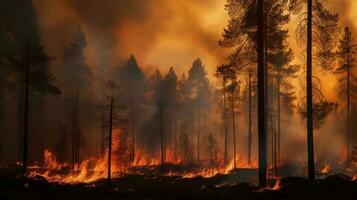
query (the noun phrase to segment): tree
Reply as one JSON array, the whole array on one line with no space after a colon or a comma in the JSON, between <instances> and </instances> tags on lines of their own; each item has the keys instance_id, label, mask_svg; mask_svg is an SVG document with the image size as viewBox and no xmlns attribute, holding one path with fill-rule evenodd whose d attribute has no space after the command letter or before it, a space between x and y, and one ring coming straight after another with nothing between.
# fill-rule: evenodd
<instances>
[{"instance_id":1,"label":"tree","mask_svg":"<svg viewBox=\"0 0 357 200\"><path fill-rule=\"evenodd\" d=\"M178 99L177 95L178 91L177 92L178 87L177 76L175 72L173 67L171 67L168 72L163 79L162 85L162 91L161 91L164 99L163 100L163 104L166 110L165 117L166 118L167 134L171 136L173 135L174 156L174 160L176 161L177 147L177 113Z\"/></svg>"},{"instance_id":2,"label":"tree","mask_svg":"<svg viewBox=\"0 0 357 200\"><path fill-rule=\"evenodd\" d=\"M351 114L352 108L351 110L352 105L356 103L357 85L357 80L353 73L353 68L355 67L356 61L355 57L354 57L357 52L357 44L354 43L351 31L350 31L349 27L346 27L343 35L339 45L338 53L340 62L340 66L334 72L343 76L339 80L341 95L345 96L346 104L346 151L347 149L346 159L347 165L350 161L350 155L351 125L351 118L352 120Z\"/></svg>"},{"instance_id":3,"label":"tree","mask_svg":"<svg viewBox=\"0 0 357 200\"><path fill-rule=\"evenodd\" d=\"M128 121L129 131L131 136L130 149L130 159L133 163L135 156L136 152L135 148L138 142L137 140L137 136L140 136L140 126L143 120L143 116L142 113L145 112L145 103L148 103L147 93L150 91L148 81L139 66L135 57L131 55L127 62L118 69L118 82L122 90L125 91L120 100L122 104L126 105L127 110L128 114Z\"/></svg>"},{"instance_id":4,"label":"tree","mask_svg":"<svg viewBox=\"0 0 357 200\"><path fill-rule=\"evenodd\" d=\"M324 3L320 0L308 0L307 2L304 0L290 1L290 9L293 13L298 14L300 13L299 17L300 21L296 32L297 38L301 41L306 41L306 54L307 52L306 61L306 103L302 103L306 106L307 129L308 163L308 176L310 180L315 180L314 146L313 136L314 124L314 105L313 100L314 92L312 71L313 73L313 58L315 63L325 70L331 70L331 58L333 58L331 51L334 43L334 37L337 31L337 27L338 15L330 13L329 11L324 8ZM323 112L331 110L324 108L329 107L330 103L325 103L323 102L319 105L323 107ZM308 10L302 12L305 5ZM315 56L312 55L315 51Z\"/></svg>"},{"instance_id":5,"label":"tree","mask_svg":"<svg viewBox=\"0 0 357 200\"><path fill-rule=\"evenodd\" d=\"M3 30L6 29L6 32L12 37L12 45L8 47L12 49L12 54L6 56L8 64L17 75L18 79L19 99L18 113L19 119L19 152L22 152L23 168L23 173L26 174L28 163L28 156L29 120L29 116L31 101L35 96L43 97L46 94L58 94L60 89L53 85L54 77L49 71L49 66L50 58L46 53L42 44L36 17L35 10L31 1L22 1L16 0L14 1L4 1L1 7L3 8L2 18L1 22Z\"/></svg>"},{"instance_id":6,"label":"tree","mask_svg":"<svg viewBox=\"0 0 357 200\"><path fill-rule=\"evenodd\" d=\"M293 102L295 99L295 92L290 80L297 77L296 74L299 70L299 66L290 64L294 58L293 50L289 47L287 42L288 38L288 31L284 27L290 22L290 13L285 12L288 8L288 0L266 0L265 4L266 20L265 25L266 29L265 34L266 35L265 42L265 65L266 63L265 72L266 77L265 84L266 96L267 122L266 124L271 126L266 129L271 131L272 166L276 169L280 161L281 137L281 109L283 105L284 110L291 114L294 107Z\"/></svg>"},{"instance_id":7,"label":"tree","mask_svg":"<svg viewBox=\"0 0 357 200\"><path fill-rule=\"evenodd\" d=\"M265 34L265 18L264 1L262 0L255 1L241 0L229 0L226 6L230 19L227 28L224 30L223 37L219 42L220 46L227 48L236 48L229 58L229 64L239 69L242 69L255 63L257 64L258 84L258 119L259 163L259 181L261 186L266 185L266 146L265 142L266 132L265 127L266 123L265 108L265 70L264 66L265 62L264 54L266 53L264 44Z\"/></svg>"},{"instance_id":8,"label":"tree","mask_svg":"<svg viewBox=\"0 0 357 200\"><path fill-rule=\"evenodd\" d=\"M228 141L228 124L227 120L228 116L227 117L228 112L227 103L227 92L228 72L228 66L226 65L221 65L223 66L219 66L216 71L216 77L217 77L221 80L222 88L221 90L223 94L223 109L222 118L224 129L224 164L226 167L228 160L228 149L227 145Z\"/></svg>"},{"instance_id":9,"label":"tree","mask_svg":"<svg viewBox=\"0 0 357 200\"><path fill-rule=\"evenodd\" d=\"M258 119L258 125L259 159L259 186L266 186L266 170L267 166L266 161L266 138L265 115L265 111L266 111L265 107L264 82L265 78L264 73L264 34L265 30L264 25L264 0L258 0L257 16L258 18L257 34L257 38L258 44L257 42L258 65Z\"/></svg>"},{"instance_id":10,"label":"tree","mask_svg":"<svg viewBox=\"0 0 357 200\"><path fill-rule=\"evenodd\" d=\"M205 112L209 107L210 88L209 81L207 77L207 73L203 64L200 58L198 58L193 62L192 66L189 71L188 82L190 89L190 97L192 100L193 106L195 113L192 113L196 116L195 120L196 118L197 144L196 146L197 150L197 160L200 160L200 135L201 119L202 115L204 116Z\"/></svg>"},{"instance_id":11,"label":"tree","mask_svg":"<svg viewBox=\"0 0 357 200\"><path fill-rule=\"evenodd\" d=\"M80 141L81 135L80 136L81 130L80 122L81 118L81 111L80 107L85 102L83 101L88 99L84 97L88 95L90 86L90 81L92 73L89 67L87 66L84 55L84 50L87 44L85 35L81 26L78 26L72 37L72 41L71 42L65 51L63 58L63 87L65 88L65 92L64 97L67 102L70 109L71 121L70 125L72 134L72 170L79 169L80 159L80 147L83 143L83 141Z\"/></svg>"},{"instance_id":12,"label":"tree","mask_svg":"<svg viewBox=\"0 0 357 200\"><path fill-rule=\"evenodd\" d=\"M164 93L163 91L165 86L164 87L163 80L161 74L159 70L156 70L155 74L153 74L150 78L154 92L154 96L153 98L155 103L156 111L154 118L156 118L158 122L159 128L158 133L159 131L160 145L161 169L161 173L164 173L164 166L166 158L166 134L164 126L165 123L164 118L164 114L166 109L166 105Z\"/></svg>"},{"instance_id":13,"label":"tree","mask_svg":"<svg viewBox=\"0 0 357 200\"><path fill-rule=\"evenodd\" d=\"M211 133L210 135L209 133L208 138L207 152L209 152L209 159L210 167L213 167L211 168L217 167L217 163L219 150L217 146L217 142L215 138Z\"/></svg>"}]
</instances>

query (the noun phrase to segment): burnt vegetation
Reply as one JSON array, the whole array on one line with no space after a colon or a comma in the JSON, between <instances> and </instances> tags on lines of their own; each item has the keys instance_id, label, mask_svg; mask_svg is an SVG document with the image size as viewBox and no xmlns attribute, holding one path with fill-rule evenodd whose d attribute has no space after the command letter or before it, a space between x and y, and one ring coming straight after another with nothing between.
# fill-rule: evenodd
<instances>
[{"instance_id":1,"label":"burnt vegetation","mask_svg":"<svg viewBox=\"0 0 357 200\"><path fill-rule=\"evenodd\" d=\"M98 45L96 29L92 29L85 23L75 25L62 49L55 51L57 55L50 55L42 34L40 23L34 1L29 0L1 0L0 5L0 199L115 199L120 198L137 199L232 199L354 199L357 195L357 142L356 127L357 80L355 69L357 48L353 23L340 22L342 16L348 13L337 13L331 5L337 5L336 1L311 0L227 0L225 6L228 22L217 42L216 49L229 52L218 66L211 66L195 54L190 66L157 66L147 66L136 55L112 57L108 52L113 50L98 48L93 52L92 46Z\"/></svg>"}]
</instances>

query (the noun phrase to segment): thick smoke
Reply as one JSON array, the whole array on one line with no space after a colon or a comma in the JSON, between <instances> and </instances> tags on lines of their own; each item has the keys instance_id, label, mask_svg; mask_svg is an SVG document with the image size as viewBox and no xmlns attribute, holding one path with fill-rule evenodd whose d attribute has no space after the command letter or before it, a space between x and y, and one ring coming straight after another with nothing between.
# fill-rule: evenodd
<instances>
[{"instance_id":1,"label":"thick smoke","mask_svg":"<svg viewBox=\"0 0 357 200\"><path fill-rule=\"evenodd\" d=\"M43 29L46 46L56 56L61 52L64 44L68 43L70 36L77 24L83 24L89 38L88 59L92 65L100 65L99 57L105 52L114 63L127 58L133 53L143 64L150 71L150 65L164 69L174 65L180 73L186 71L195 57L203 57L209 68L209 73L213 74L215 68L226 56L217 44L226 19L224 8L225 1L204 0L186 1L164 0L133 0L129 1L123 0L108 0L104 1L90 0L80 0L76 1L64 0L55 0L51 1L41 0L34 0Z\"/></svg>"}]
</instances>

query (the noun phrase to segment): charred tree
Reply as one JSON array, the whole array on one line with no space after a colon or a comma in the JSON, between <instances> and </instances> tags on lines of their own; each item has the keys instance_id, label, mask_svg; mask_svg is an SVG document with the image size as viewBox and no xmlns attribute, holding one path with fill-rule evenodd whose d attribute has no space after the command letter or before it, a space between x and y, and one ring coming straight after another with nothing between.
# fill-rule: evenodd
<instances>
[{"instance_id":1,"label":"charred tree","mask_svg":"<svg viewBox=\"0 0 357 200\"><path fill-rule=\"evenodd\" d=\"M108 153L108 186L112 185L111 184L111 168L112 150L112 140L113 122L113 109L114 101L113 92L111 92L110 100L110 104L109 121L109 136Z\"/></svg>"},{"instance_id":2,"label":"charred tree","mask_svg":"<svg viewBox=\"0 0 357 200\"><path fill-rule=\"evenodd\" d=\"M258 141L259 151L258 149L259 155L259 185L263 188L266 184L266 172L267 168L266 149L266 125L265 127L266 122L265 115L266 117L265 100L265 76L264 71L265 73L264 58L264 36L265 32L264 23L265 18L264 13L264 0L258 0L257 13L258 22L257 25L257 44L258 66Z\"/></svg>"},{"instance_id":3,"label":"charred tree","mask_svg":"<svg viewBox=\"0 0 357 200\"><path fill-rule=\"evenodd\" d=\"M72 37L72 40L69 45L66 49L63 56L62 86L64 89L64 102L70 111L71 115L71 121L69 125L71 128L71 160L72 170L74 171L79 169L80 161L80 148L84 143L82 136L82 132L80 124L81 118L81 113L84 111L80 109L80 105L85 105L90 102L87 97L90 93L90 80L92 73L86 63L84 54L84 50L87 44L86 38L83 30L80 24L76 29Z\"/></svg>"},{"instance_id":4,"label":"charred tree","mask_svg":"<svg viewBox=\"0 0 357 200\"><path fill-rule=\"evenodd\" d=\"M312 21L313 13L312 15L313 2L312 0L308 0L307 5L307 51L306 76L307 96L306 94L307 100L307 131L308 165L308 176L310 180L314 181L315 179L315 169L314 152L314 148L313 125L313 108L312 85Z\"/></svg>"},{"instance_id":5,"label":"charred tree","mask_svg":"<svg viewBox=\"0 0 357 200\"><path fill-rule=\"evenodd\" d=\"M346 137L345 141L346 147L346 164L349 165L351 158L350 154L351 150L352 130L352 106L356 101L356 79L353 73L353 67L355 67L356 59L354 57L357 51L357 44L354 43L350 29L346 27L343 35L339 45L338 53L340 60L341 65L334 72L343 76L339 80L339 84L341 88L341 93L340 91L341 96L345 96L346 108Z\"/></svg>"},{"instance_id":6,"label":"charred tree","mask_svg":"<svg viewBox=\"0 0 357 200\"><path fill-rule=\"evenodd\" d=\"M252 159L252 71L253 70L249 69L248 74L248 165L251 165Z\"/></svg>"}]
</instances>

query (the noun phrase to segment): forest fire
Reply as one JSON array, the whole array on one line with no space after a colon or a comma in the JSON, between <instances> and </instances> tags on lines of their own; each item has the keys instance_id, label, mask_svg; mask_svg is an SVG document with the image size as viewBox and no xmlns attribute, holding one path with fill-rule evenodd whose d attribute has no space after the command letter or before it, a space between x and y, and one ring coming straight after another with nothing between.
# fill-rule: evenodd
<instances>
[{"instance_id":1,"label":"forest fire","mask_svg":"<svg viewBox=\"0 0 357 200\"><path fill-rule=\"evenodd\" d=\"M107 178L107 173L108 157L106 156L98 159L92 158L82 161L78 169L74 173L71 169L71 165L68 163L62 163L58 162L56 157L53 153L46 149L44 152L44 157L43 166L39 166L38 164L29 166L30 171L29 172L28 177L33 178L40 175L50 182L65 184L90 183ZM130 166L121 164L120 162L113 162L111 176L114 178L118 178L126 174L143 174L142 170L147 171L153 170L153 173L160 168L160 160L154 159L150 160L144 157L142 158L136 158L134 163ZM213 167L205 166L196 167L193 169L175 171L169 169L165 171L164 176L176 176L184 178L191 178L200 176L207 178L213 177L219 174L228 174L234 169L234 162L232 159L226 167L220 166ZM238 168L251 169L256 169L257 167L256 161L253 165L248 165L247 161L243 160L238 162ZM177 162L173 162L167 161L167 165L175 165L179 166L184 164Z\"/></svg>"},{"instance_id":2,"label":"forest fire","mask_svg":"<svg viewBox=\"0 0 357 200\"><path fill-rule=\"evenodd\" d=\"M243 199L319 199L323 197L337 197L341 199L354 199L357 195L357 98L357 25L356 19L357 0L192 0L188 1L166 0L114 0L110 1L90 0L0 0L0 199Z\"/></svg>"}]
</instances>

